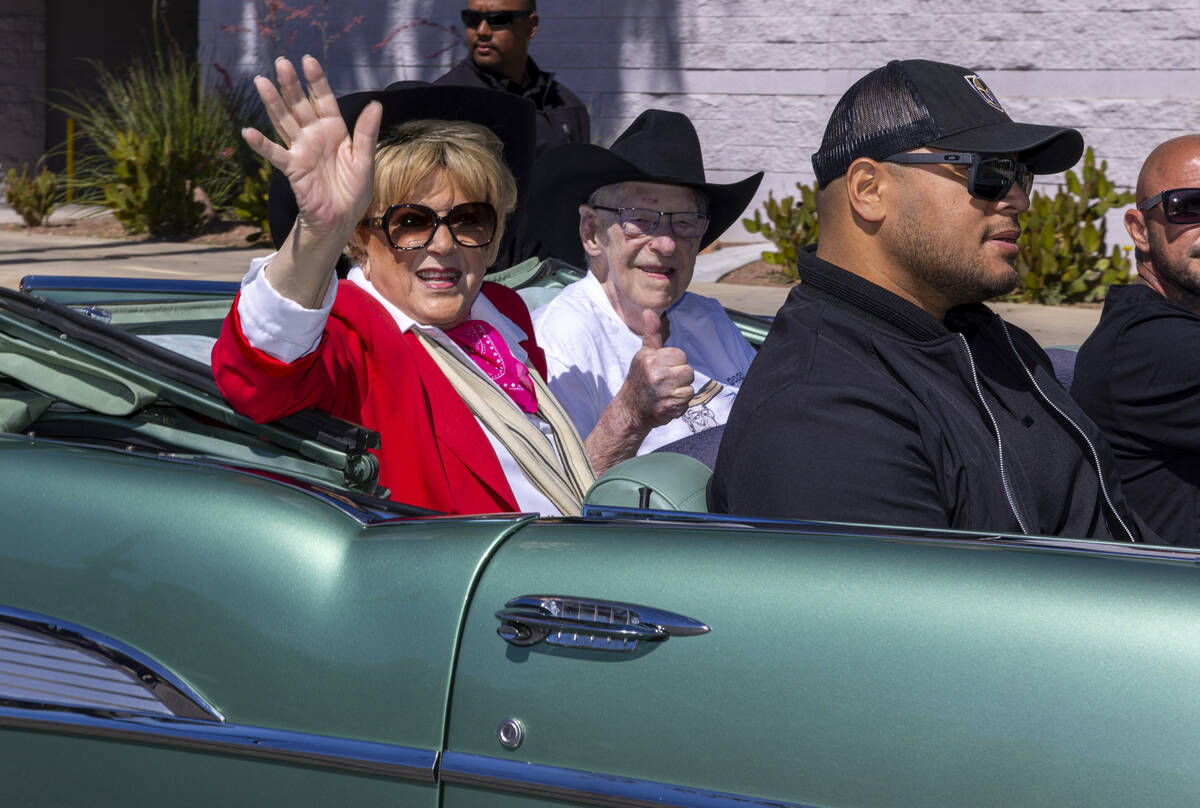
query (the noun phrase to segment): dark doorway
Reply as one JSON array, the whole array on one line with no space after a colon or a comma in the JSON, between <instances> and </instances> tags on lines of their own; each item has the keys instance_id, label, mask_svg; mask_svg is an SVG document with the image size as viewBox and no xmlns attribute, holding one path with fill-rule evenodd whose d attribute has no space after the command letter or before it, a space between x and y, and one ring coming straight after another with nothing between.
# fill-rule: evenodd
<instances>
[{"instance_id":1,"label":"dark doorway","mask_svg":"<svg viewBox=\"0 0 1200 808\"><path fill-rule=\"evenodd\" d=\"M199 0L106 0L102 2L81 2L77 0L46 0L46 96L50 103L63 100L63 92L86 93L95 92L97 85L94 68L86 59L96 60L113 71L120 71L134 60L152 54L156 17L160 26L159 36L164 31L188 54L197 54ZM46 111L46 134L45 149L49 150L63 143L67 132L66 115L48 105ZM56 153L47 161L53 171L63 171L65 159L61 153Z\"/></svg>"}]
</instances>

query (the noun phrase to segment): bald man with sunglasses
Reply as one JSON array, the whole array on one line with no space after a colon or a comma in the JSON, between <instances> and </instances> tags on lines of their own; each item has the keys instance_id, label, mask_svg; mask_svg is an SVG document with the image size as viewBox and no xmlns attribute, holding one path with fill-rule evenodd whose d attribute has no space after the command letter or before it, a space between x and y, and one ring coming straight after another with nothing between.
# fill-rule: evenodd
<instances>
[{"instance_id":1,"label":"bald man with sunglasses","mask_svg":"<svg viewBox=\"0 0 1200 808\"><path fill-rule=\"evenodd\" d=\"M1028 206L1033 174L1060 172L1078 161L1084 142L1076 130L1012 122L982 78L969 69L915 59L890 63L857 81L836 105L813 163L819 189L820 244L798 262L802 282L790 292L735 401L722 440L710 489L710 507L725 513L1032 535L1055 535L1131 541L1157 540L1125 503L1105 439L1055 379L1050 360L1028 334L996 317L982 302L1015 287L1018 217Z\"/></svg>"},{"instance_id":2,"label":"bald man with sunglasses","mask_svg":"<svg viewBox=\"0 0 1200 808\"><path fill-rule=\"evenodd\" d=\"M484 87L521 96L533 102L537 110L536 149L539 154L554 146L569 143L588 143L590 139L590 123L587 109L577 96L554 78L554 73L542 71L528 54L531 41L538 29L539 21L535 0L468 0L467 8L460 11L469 56L434 83Z\"/></svg>"},{"instance_id":3,"label":"bald man with sunglasses","mask_svg":"<svg viewBox=\"0 0 1200 808\"><path fill-rule=\"evenodd\" d=\"M1138 177L1135 206L1124 213L1124 222L1136 248L1138 283L1109 288L1098 326L1079 351L1071 392L1110 439L1129 500L1161 536L1191 547L1200 546L1200 252L1200 134L1190 134L1163 142L1150 153Z\"/></svg>"}]
</instances>

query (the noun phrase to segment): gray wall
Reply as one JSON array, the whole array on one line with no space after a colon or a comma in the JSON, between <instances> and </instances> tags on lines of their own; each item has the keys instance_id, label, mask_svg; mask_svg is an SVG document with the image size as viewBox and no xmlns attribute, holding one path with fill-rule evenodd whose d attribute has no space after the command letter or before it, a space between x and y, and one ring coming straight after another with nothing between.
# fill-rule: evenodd
<instances>
[{"instance_id":1,"label":"gray wall","mask_svg":"<svg viewBox=\"0 0 1200 808\"><path fill-rule=\"evenodd\" d=\"M812 181L809 155L818 144L830 109L843 90L858 76L892 58L932 58L978 69L1015 119L1077 126L1120 184L1131 185L1149 147L1174 134L1200 131L1200 0L1027 0L1020 4L962 0L835 3L824 0L542 0L538 3L542 24L531 49L533 57L578 93L592 109L594 139L605 145L642 109L653 106L686 112L697 125L712 179L731 180L760 169L768 172L760 195L791 193L796 181ZM366 20L328 49L331 77L338 92L384 85L399 78L433 79L466 54L456 13L464 2L361 0L330 13L334 23L343 24L353 12ZM236 0L200 0L200 42L218 62L249 72L268 72L272 54L257 35L221 32L219 25L250 21L255 3ZM320 52L320 44L300 21L291 53ZM413 22L382 47L375 48L393 29Z\"/></svg>"},{"instance_id":2,"label":"gray wall","mask_svg":"<svg viewBox=\"0 0 1200 808\"><path fill-rule=\"evenodd\" d=\"M6 123L0 139L0 176L5 175L10 168L19 168L25 163L34 164L44 151L45 125L43 100L45 96L44 71L46 45L44 8L40 3L18 0L0 0L0 119Z\"/></svg>"},{"instance_id":3,"label":"gray wall","mask_svg":"<svg viewBox=\"0 0 1200 808\"><path fill-rule=\"evenodd\" d=\"M66 116L47 104L66 101L65 92L87 94L97 87L95 68L85 60L95 59L117 73L135 57L149 53L155 11L180 47L189 52L196 49L197 0L109 0L88 3L81 0L0 0L0 118L5 124L0 130L0 175L27 162L32 166L49 150L63 143L66 133ZM62 152L49 156L49 167L60 172L64 166Z\"/></svg>"}]
</instances>

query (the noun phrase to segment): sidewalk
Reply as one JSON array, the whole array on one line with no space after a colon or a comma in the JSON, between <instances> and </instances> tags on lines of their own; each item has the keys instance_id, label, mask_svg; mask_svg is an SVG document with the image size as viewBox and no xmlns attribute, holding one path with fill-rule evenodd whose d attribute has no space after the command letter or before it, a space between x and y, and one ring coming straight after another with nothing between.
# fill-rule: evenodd
<instances>
[{"instance_id":1,"label":"sidewalk","mask_svg":"<svg viewBox=\"0 0 1200 808\"><path fill-rule=\"evenodd\" d=\"M78 237L32 235L25 231L0 231L0 286L16 289L24 275L120 276L125 277L221 280L238 281L245 274L251 258L268 252L262 248L223 247L210 245L169 242L137 243Z\"/></svg>"},{"instance_id":2,"label":"sidewalk","mask_svg":"<svg viewBox=\"0 0 1200 808\"><path fill-rule=\"evenodd\" d=\"M16 289L24 275L58 275L107 276L239 281L247 270L251 258L269 251L261 247L232 247L170 242L135 243L78 237L32 235L23 231L0 230L0 286ZM763 246L747 245L699 256L691 290L720 300L726 307L754 314L773 315L785 299L790 288L773 286L745 286L717 283L717 278L757 258ZM1011 322L1029 331L1043 346L1080 344L1099 319L1100 309L997 303L990 306ZM16 215L0 205L0 223ZM73 211L56 211L56 218Z\"/></svg>"}]
</instances>

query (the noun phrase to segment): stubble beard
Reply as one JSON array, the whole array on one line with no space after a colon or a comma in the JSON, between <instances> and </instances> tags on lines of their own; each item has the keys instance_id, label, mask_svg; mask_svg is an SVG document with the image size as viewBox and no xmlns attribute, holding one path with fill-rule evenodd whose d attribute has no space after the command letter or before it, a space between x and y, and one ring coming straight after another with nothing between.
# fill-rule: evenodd
<instances>
[{"instance_id":1,"label":"stubble beard","mask_svg":"<svg viewBox=\"0 0 1200 808\"><path fill-rule=\"evenodd\" d=\"M1193 303L1200 302L1200 270L1190 270L1190 264L1194 261L1200 262L1200 241L1192 245L1187 253L1175 260L1169 258L1167 247L1160 233L1153 229L1149 229L1147 234L1149 243L1149 258L1161 282L1165 282L1167 286L1164 290L1167 297Z\"/></svg>"},{"instance_id":2,"label":"stubble beard","mask_svg":"<svg viewBox=\"0 0 1200 808\"><path fill-rule=\"evenodd\" d=\"M982 240L974 251L965 246L961 237L940 240L916 222L906 218L897 233L894 251L898 264L911 277L942 295L953 306L980 302L1008 293L1016 287L1019 279L1015 267L997 258L992 261L1006 263L1008 271L998 272L982 265L979 251L983 245Z\"/></svg>"}]
</instances>

